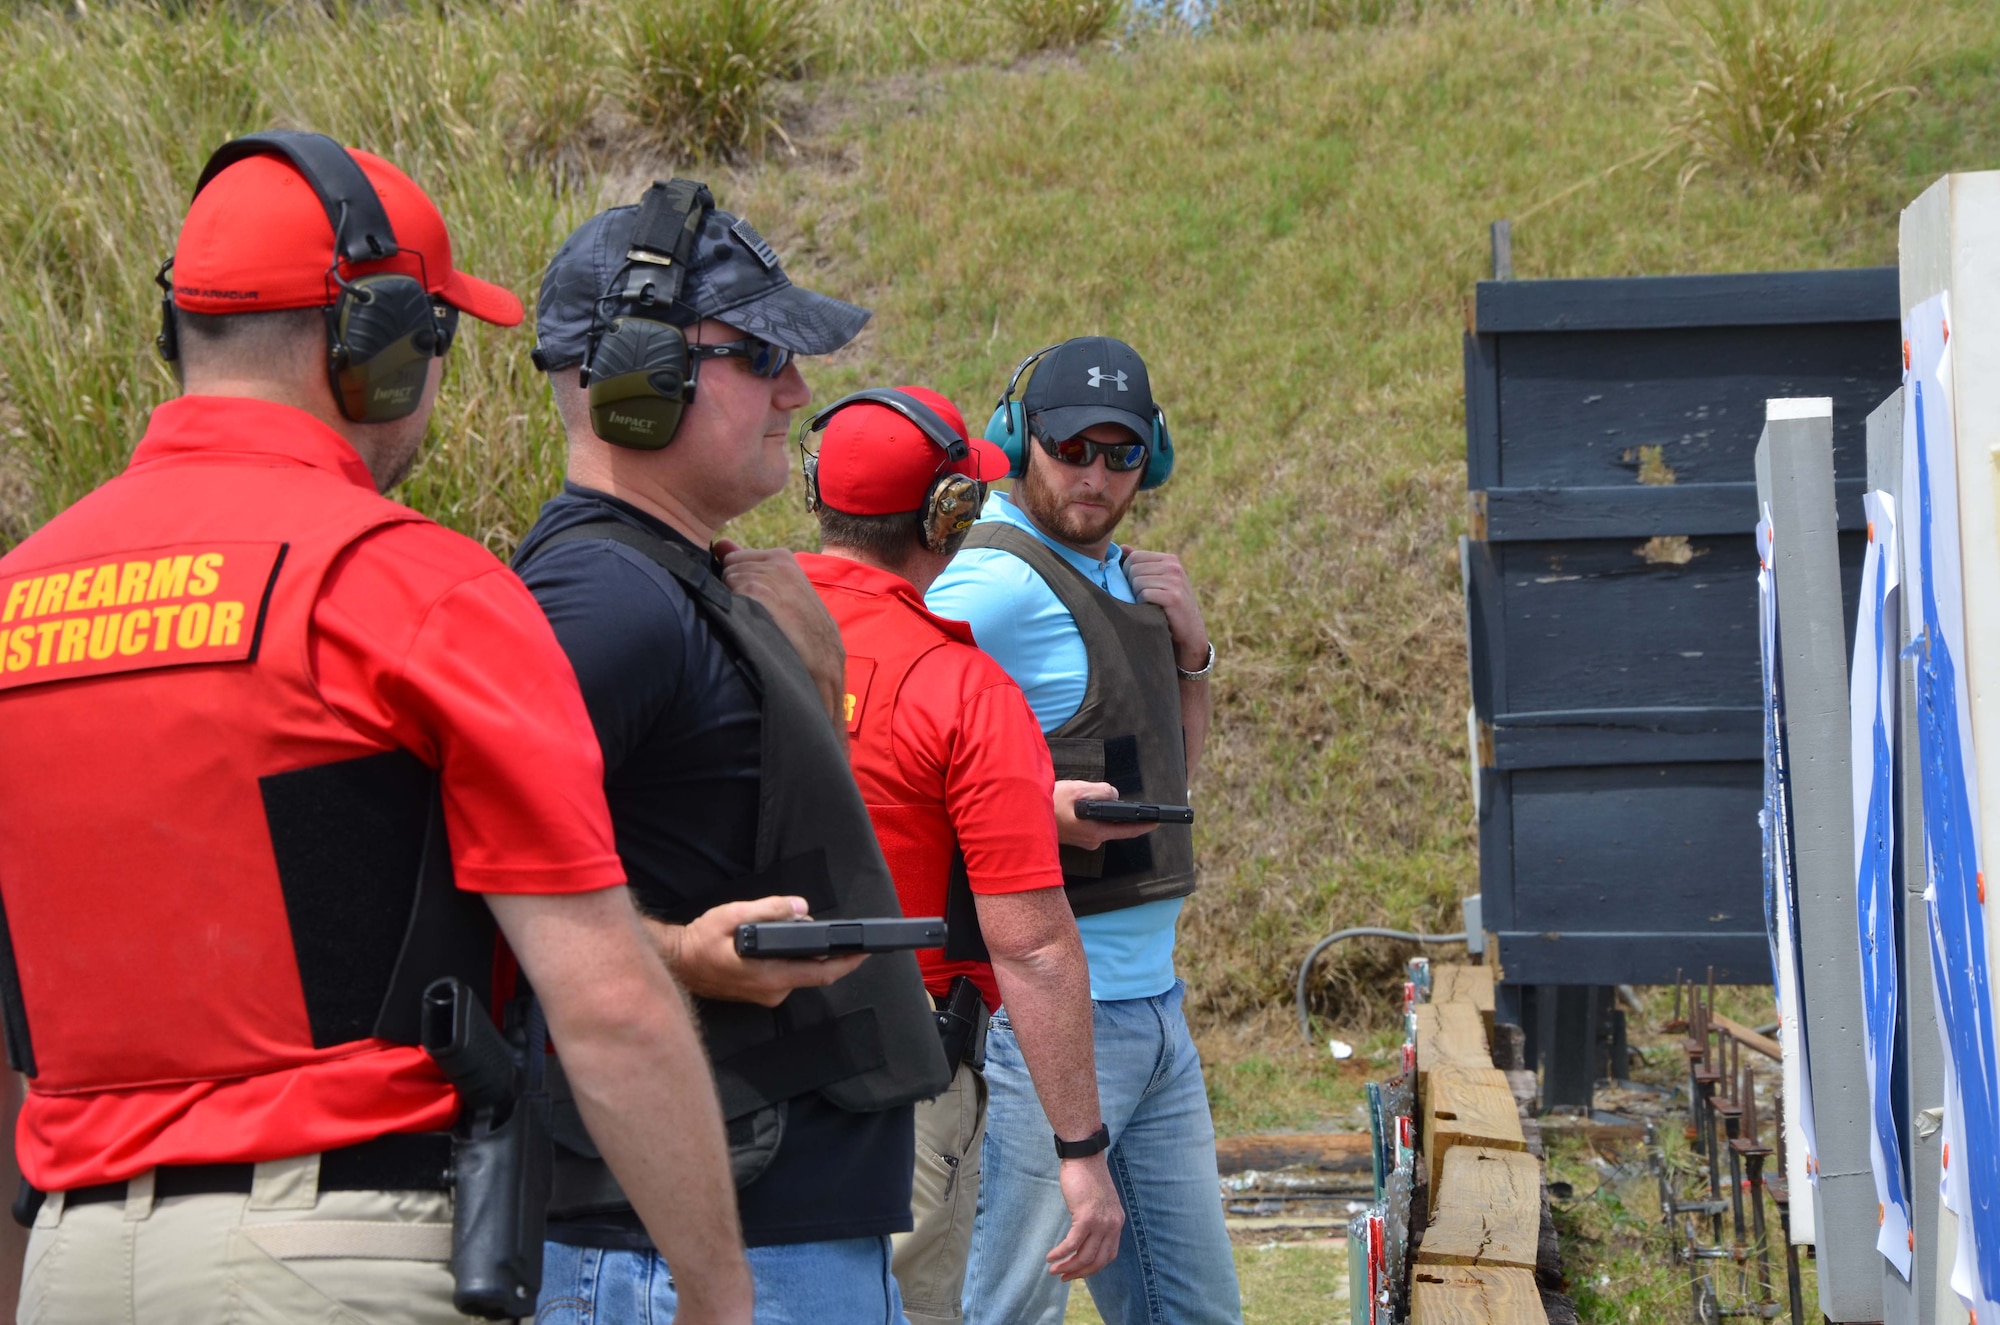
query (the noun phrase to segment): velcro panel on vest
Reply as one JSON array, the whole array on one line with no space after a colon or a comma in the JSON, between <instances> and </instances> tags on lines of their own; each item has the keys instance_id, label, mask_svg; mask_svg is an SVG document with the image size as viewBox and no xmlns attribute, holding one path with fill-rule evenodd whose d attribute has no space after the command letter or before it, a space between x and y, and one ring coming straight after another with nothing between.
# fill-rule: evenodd
<instances>
[{"instance_id":1,"label":"velcro panel on vest","mask_svg":"<svg viewBox=\"0 0 2000 1325\"><path fill-rule=\"evenodd\" d=\"M976 900L970 888L968 870L962 850L954 850L946 891L946 911L947 939L943 953L944 960L990 962L991 956L978 915Z\"/></svg>"},{"instance_id":2,"label":"velcro panel on vest","mask_svg":"<svg viewBox=\"0 0 2000 1325\"><path fill-rule=\"evenodd\" d=\"M736 901L749 901L775 896L796 896L805 899L810 915L821 919L839 910L825 848L814 848L775 861L764 869L736 877L693 900L684 900L665 906L657 888L642 908L652 918L671 924L688 924L714 906Z\"/></svg>"},{"instance_id":3,"label":"velcro panel on vest","mask_svg":"<svg viewBox=\"0 0 2000 1325\"><path fill-rule=\"evenodd\" d=\"M806 901L809 912L818 919L838 911L838 900L833 886L826 848L816 847L778 860L765 869L731 880L709 905L731 900L753 900L773 896L798 896Z\"/></svg>"},{"instance_id":4,"label":"velcro panel on vest","mask_svg":"<svg viewBox=\"0 0 2000 1325\"><path fill-rule=\"evenodd\" d=\"M11 1068L29 1078L35 1077L38 1072L27 1021L13 945L4 905L0 902L0 1014L4 1014L4 1025L7 1062Z\"/></svg>"},{"instance_id":5,"label":"velcro panel on vest","mask_svg":"<svg viewBox=\"0 0 2000 1325\"><path fill-rule=\"evenodd\" d=\"M1047 739L1058 780L1102 781L1116 786L1120 799L1144 800L1146 791L1140 767L1138 738L1129 734L1100 740L1074 737L1056 737ZM1111 879L1150 871L1155 863L1149 835L1112 841L1094 850L1065 845L1060 848L1061 865L1066 876L1090 880Z\"/></svg>"},{"instance_id":6,"label":"velcro panel on vest","mask_svg":"<svg viewBox=\"0 0 2000 1325\"><path fill-rule=\"evenodd\" d=\"M830 1021L800 1026L714 1063L716 1085L724 1119L738 1118L772 1102L786 1100L877 1069L887 1061L876 1011L872 1006L853 1009Z\"/></svg>"},{"instance_id":7,"label":"velcro panel on vest","mask_svg":"<svg viewBox=\"0 0 2000 1325\"><path fill-rule=\"evenodd\" d=\"M404 1043L416 1043L422 987L438 974L456 974L476 989L491 988L494 930L483 905L454 887L435 773L407 750L395 750L259 779L314 1047L325 1048L377 1035Z\"/></svg>"}]
</instances>

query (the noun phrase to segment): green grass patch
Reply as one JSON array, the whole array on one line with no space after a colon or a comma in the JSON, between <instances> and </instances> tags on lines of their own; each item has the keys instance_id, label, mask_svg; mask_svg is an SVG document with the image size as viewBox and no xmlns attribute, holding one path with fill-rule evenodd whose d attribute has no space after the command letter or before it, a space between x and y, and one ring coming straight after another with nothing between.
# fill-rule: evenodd
<instances>
[{"instance_id":1,"label":"green grass patch","mask_svg":"<svg viewBox=\"0 0 2000 1325\"><path fill-rule=\"evenodd\" d=\"M1261 1325L1327 1325L1348 1320L1347 1255L1344 1241L1240 1245L1234 1250L1245 1319ZM1064 1325L1101 1325L1102 1320L1084 1284L1073 1284Z\"/></svg>"},{"instance_id":2,"label":"green grass patch","mask_svg":"<svg viewBox=\"0 0 2000 1325\"><path fill-rule=\"evenodd\" d=\"M1662 1220L1658 1181L1648 1167L1642 1143L1590 1141L1580 1134L1548 1125L1544 1130L1548 1182L1569 1185L1569 1195L1552 1200L1569 1294L1584 1325L1647 1325L1660 1321L1692 1319L1692 1289L1687 1266L1674 1264L1673 1240ZM1635 1056L1632 1074L1636 1080L1677 1089L1672 1109L1657 1121L1663 1157L1677 1199L1707 1199L1702 1169L1686 1131L1686 1060L1679 1047L1681 1036L1660 1031L1672 1011L1671 987L1640 990L1643 1013L1632 1014L1628 1023ZM1730 1261L1703 1261L1701 1267L1715 1275L1726 1306L1739 1305L1757 1298L1754 1257L1740 1268ZM1718 989L1717 1009L1752 1026L1770 1015L1770 987ZM1785 1262L1776 1205L1766 1202L1772 1294L1782 1308L1786 1301ZM1778 1124L1773 1104L1777 1066L1748 1053L1744 1056L1759 1077L1766 1141ZM1817 1296L1815 1264L1801 1253L1801 1291L1809 1312ZM1724 1215L1724 1245L1733 1241L1733 1217Z\"/></svg>"}]
</instances>

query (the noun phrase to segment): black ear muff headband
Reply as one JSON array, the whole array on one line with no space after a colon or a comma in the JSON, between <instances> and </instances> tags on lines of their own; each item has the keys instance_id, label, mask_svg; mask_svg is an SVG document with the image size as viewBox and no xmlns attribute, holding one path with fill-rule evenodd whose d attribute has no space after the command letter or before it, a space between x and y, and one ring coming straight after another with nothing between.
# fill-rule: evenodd
<instances>
[{"instance_id":1,"label":"black ear muff headband","mask_svg":"<svg viewBox=\"0 0 2000 1325\"><path fill-rule=\"evenodd\" d=\"M667 321L677 308L691 315L681 299L699 236L715 204L706 184L678 178L650 186L640 203L626 262L598 302L599 311L608 304L624 310L594 335L578 380L587 389L593 430L602 440L632 449L657 450L669 445L696 391L696 371L682 328Z\"/></svg>"},{"instance_id":2,"label":"black ear muff headband","mask_svg":"<svg viewBox=\"0 0 2000 1325\"><path fill-rule=\"evenodd\" d=\"M986 484L968 476L946 470L946 466L960 463L971 455L969 442L922 400L893 388L869 388L842 397L807 419L800 438L823 431L833 414L844 408L865 402L890 408L916 426L942 451L944 457L917 513L922 541L926 550L939 551L976 520ZM817 455L808 454L804 464L808 508L816 513L821 507L817 477Z\"/></svg>"},{"instance_id":3,"label":"black ear muff headband","mask_svg":"<svg viewBox=\"0 0 2000 1325\"><path fill-rule=\"evenodd\" d=\"M344 146L322 134L273 129L240 137L222 145L211 155L196 184L195 196L227 167L255 155L280 155L309 183L326 212L335 239L328 275L339 291L326 310L330 380L340 413L351 421L375 423L405 418L421 405L430 360L448 350L454 321L429 295L426 281L397 272L346 279L339 266L381 261L401 252L385 209L365 173ZM162 290L162 328L157 343L162 357L173 363L180 358L168 258L155 278Z\"/></svg>"},{"instance_id":4,"label":"black ear muff headband","mask_svg":"<svg viewBox=\"0 0 2000 1325\"><path fill-rule=\"evenodd\" d=\"M808 419L803 430L804 434L821 432L835 412L854 404L871 403L888 407L907 419L944 451L946 463L963 462L970 454L969 443L924 402L904 392L889 388L869 388L840 398Z\"/></svg>"}]
</instances>

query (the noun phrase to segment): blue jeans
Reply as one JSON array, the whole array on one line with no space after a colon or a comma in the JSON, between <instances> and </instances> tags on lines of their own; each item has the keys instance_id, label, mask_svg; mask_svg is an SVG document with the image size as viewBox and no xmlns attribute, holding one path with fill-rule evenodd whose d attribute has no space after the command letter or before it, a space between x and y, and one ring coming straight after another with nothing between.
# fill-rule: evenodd
<instances>
[{"instance_id":1,"label":"blue jeans","mask_svg":"<svg viewBox=\"0 0 2000 1325\"><path fill-rule=\"evenodd\" d=\"M749 1248L746 1254L756 1290L754 1325L904 1325L901 1299L891 1272L890 1239L886 1236ZM669 1267L657 1253L584 1248L550 1242L545 1245L544 1280L535 1320L538 1325L668 1325L675 1317L677 1298Z\"/></svg>"},{"instance_id":2,"label":"blue jeans","mask_svg":"<svg viewBox=\"0 0 2000 1325\"><path fill-rule=\"evenodd\" d=\"M1179 981L1162 996L1094 1003L1094 1035L1101 1108L1113 1140L1108 1163L1127 1215L1117 1259L1085 1282L1107 1325L1235 1325L1242 1320L1238 1284L1221 1205L1211 1117L1199 1060L1182 1012L1184 987ZM987 1048L988 1116L982 1159L982 1180L965 1292L966 1325L1061 1325L1070 1287L1048 1272L1045 1256L1065 1235L1070 1225L1049 1128L1004 1008L993 1015Z\"/></svg>"}]
</instances>

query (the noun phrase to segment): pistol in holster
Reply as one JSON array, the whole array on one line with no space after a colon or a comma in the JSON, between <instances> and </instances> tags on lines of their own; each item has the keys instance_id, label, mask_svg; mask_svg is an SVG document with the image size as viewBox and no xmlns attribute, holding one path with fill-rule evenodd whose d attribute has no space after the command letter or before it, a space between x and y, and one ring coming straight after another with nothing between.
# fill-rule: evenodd
<instances>
[{"instance_id":1,"label":"pistol in holster","mask_svg":"<svg viewBox=\"0 0 2000 1325\"><path fill-rule=\"evenodd\" d=\"M989 1013L977 986L967 975L955 977L946 995L933 996L936 1020L949 1070L955 1076L961 1063L969 1064L976 1070L984 1070Z\"/></svg>"},{"instance_id":2,"label":"pistol in holster","mask_svg":"<svg viewBox=\"0 0 2000 1325\"><path fill-rule=\"evenodd\" d=\"M546 1030L538 1001L529 996L514 1001L506 1031L497 1028L478 996L457 978L435 980L423 993L421 1044L456 1089L462 1105L453 1136L454 1207L451 1267L455 1283L453 1303L459 1312L488 1319L513 1319L534 1315L541 1284L546 1213L551 1189L552 1157L549 1097L543 1082Z\"/></svg>"}]
</instances>

